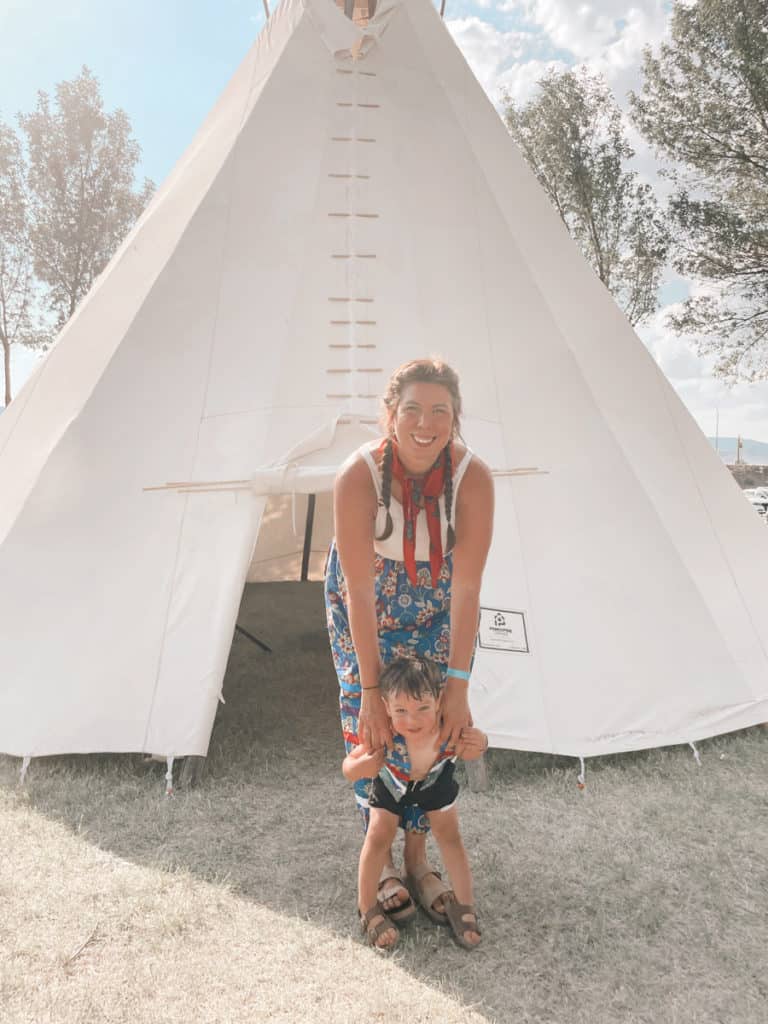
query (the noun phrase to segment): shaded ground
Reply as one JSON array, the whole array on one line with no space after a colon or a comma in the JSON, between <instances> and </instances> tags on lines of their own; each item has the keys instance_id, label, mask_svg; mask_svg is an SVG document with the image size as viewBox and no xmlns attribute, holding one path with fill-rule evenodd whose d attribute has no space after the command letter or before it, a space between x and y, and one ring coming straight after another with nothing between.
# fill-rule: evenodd
<instances>
[{"instance_id":1,"label":"shaded ground","mask_svg":"<svg viewBox=\"0 0 768 1024\"><path fill-rule=\"evenodd\" d=\"M163 767L124 757L55 758L32 763L25 792L15 789L16 761L0 758L0 894L12 909L0 929L0 947L29 968L28 981L6 965L0 1020L81 1020L73 1004L41 1002L48 954L42 927L32 953L9 925L23 926L27 909L31 934L47 913L19 905L19 877L39 874L35 887L54 886L59 868L46 861L45 844L74 839L85 869L98 850L108 855L91 865L80 898L61 897L71 920L72 952L98 917L99 892L108 908L118 898L105 880L112 869L149 871L127 887L132 924L113 938L138 977L147 971L161 993L163 952L198 971L202 935L218 956L246 957L224 992L191 1019L232 1020L336 1020L380 1019L566 1022L763 1022L766 1018L768 836L765 776L768 730L754 730L702 744L701 769L685 747L602 759L588 765L588 787L580 792L573 760L492 751L490 790L483 794L461 793L463 830L474 869L485 944L469 956L424 918L409 929L396 957L385 961L355 941L354 884L360 833L348 786L341 777L336 685L328 651L319 585L270 584L247 587L239 622L274 648L266 655L240 635L234 642L209 757L209 775L200 789L163 799ZM82 1020L181 1020L191 1009L174 997L153 1003L147 992L133 1004L117 997L105 1008L85 998ZM95 940L64 972L68 975L107 954L110 942ZM167 932L168 908L147 895L165 889L183 924ZM146 942L147 926L160 919L163 942ZM49 909L48 927L57 933L61 915ZM147 945L130 946L131 928ZM219 972L208 956L213 986Z\"/></svg>"}]
</instances>

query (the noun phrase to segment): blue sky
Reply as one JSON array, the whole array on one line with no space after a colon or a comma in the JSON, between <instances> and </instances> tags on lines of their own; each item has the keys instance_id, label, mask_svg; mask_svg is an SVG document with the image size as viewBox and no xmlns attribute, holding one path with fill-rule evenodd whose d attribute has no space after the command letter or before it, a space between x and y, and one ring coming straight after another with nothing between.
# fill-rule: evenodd
<instances>
[{"instance_id":1,"label":"blue sky","mask_svg":"<svg viewBox=\"0 0 768 1024\"><path fill-rule=\"evenodd\" d=\"M34 106L38 89L52 94L58 81L76 76L85 63L101 82L106 108L121 106L127 111L143 151L142 173L158 182L167 175L265 22L262 0L187 0L136 0L132 3L109 0L6 0L0 3L0 60L3 71L0 86L0 116L7 121ZM506 35L517 32L528 34L527 59L567 61L568 51L559 50L517 10L506 11L501 4L472 3L467 0L448 0L447 12L453 21L476 20L495 28L500 51ZM499 66L498 71L508 70L514 59L510 54Z\"/></svg>"},{"instance_id":2,"label":"blue sky","mask_svg":"<svg viewBox=\"0 0 768 1024\"><path fill-rule=\"evenodd\" d=\"M57 81L74 78L85 63L99 79L107 108L124 107L143 151L141 173L160 183L193 138L197 128L265 23L262 0L132 0L0 0L0 118L13 123L17 112L32 109L39 89L52 93ZM639 87L641 51L646 44L656 49L667 33L670 0L483 0L447 0L446 18L450 31L492 100L497 104L503 90L520 102L531 95L537 79L550 67L564 67L582 63L604 74L623 107L628 89ZM721 435L742 435L768 441L768 385L742 385L730 390L713 378L710 365L697 356L688 342L674 337L664 323L667 310L687 294L688 284L669 274L661 294L665 308L639 333L703 429L712 435L718 408ZM14 351L14 391L31 371L36 358L26 350ZM636 169L654 182L656 160L636 135Z\"/></svg>"}]
</instances>

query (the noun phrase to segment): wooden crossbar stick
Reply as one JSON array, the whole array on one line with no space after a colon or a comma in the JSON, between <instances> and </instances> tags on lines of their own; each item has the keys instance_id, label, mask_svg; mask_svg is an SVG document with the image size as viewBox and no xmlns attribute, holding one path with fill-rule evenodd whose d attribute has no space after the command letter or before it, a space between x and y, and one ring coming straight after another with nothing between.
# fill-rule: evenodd
<instances>
[{"instance_id":1,"label":"wooden crossbar stick","mask_svg":"<svg viewBox=\"0 0 768 1024\"><path fill-rule=\"evenodd\" d=\"M247 490L252 486L253 480L224 480L222 481L180 481L144 487L142 491L176 490L182 493L209 492L228 490ZM527 475L548 475L549 471L540 469L536 467L520 467L511 469L491 469L492 475L497 477ZM325 397L337 399L353 397L350 395L329 395ZM359 370L355 372L383 372L379 370ZM360 398L379 397L374 395L357 395ZM334 371L338 372L353 372L351 371Z\"/></svg>"},{"instance_id":2,"label":"wooden crossbar stick","mask_svg":"<svg viewBox=\"0 0 768 1024\"><path fill-rule=\"evenodd\" d=\"M184 488L205 487L224 485L249 485L253 482L250 480L242 479L240 480L208 481L182 481L168 482L162 485L147 486L142 489L145 491L149 491Z\"/></svg>"},{"instance_id":3,"label":"wooden crossbar stick","mask_svg":"<svg viewBox=\"0 0 768 1024\"><path fill-rule=\"evenodd\" d=\"M186 488L184 487L176 488L177 493L184 494L207 493L224 493L250 490L250 484L246 486L229 486L207 487L196 487Z\"/></svg>"}]
</instances>

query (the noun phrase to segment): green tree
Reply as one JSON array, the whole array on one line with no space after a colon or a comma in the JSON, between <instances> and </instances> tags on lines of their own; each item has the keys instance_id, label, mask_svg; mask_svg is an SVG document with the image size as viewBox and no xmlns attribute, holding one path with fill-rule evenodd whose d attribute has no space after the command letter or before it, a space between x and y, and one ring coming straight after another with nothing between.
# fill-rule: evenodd
<instances>
[{"instance_id":1,"label":"green tree","mask_svg":"<svg viewBox=\"0 0 768 1024\"><path fill-rule=\"evenodd\" d=\"M29 160L30 234L36 275L48 287L48 303L61 326L68 320L145 206L154 188L147 180L137 192L134 187L135 169L140 156L140 147L132 137L130 121L123 110L105 113L98 81L85 66L77 78L57 84L54 107L45 92L39 92L36 109L29 115L20 115L19 120L26 137Z\"/></svg>"},{"instance_id":2,"label":"green tree","mask_svg":"<svg viewBox=\"0 0 768 1024\"><path fill-rule=\"evenodd\" d=\"M0 343L3 355L4 405L9 405L12 397L11 366L11 347L15 344L37 345L46 341L46 333L35 320L34 286L29 238L25 179L26 169L21 143L13 129L0 121Z\"/></svg>"},{"instance_id":3,"label":"green tree","mask_svg":"<svg viewBox=\"0 0 768 1024\"><path fill-rule=\"evenodd\" d=\"M674 264L677 270L701 286L670 321L677 332L695 336L700 353L716 356L715 372L730 382L768 377L768 6L764 0L699 0L693 5L676 0L672 12L670 41L661 46L658 56L645 50L641 95L631 95L633 117L639 130L670 164L664 171L675 182L669 210L675 230Z\"/></svg>"},{"instance_id":4,"label":"green tree","mask_svg":"<svg viewBox=\"0 0 768 1024\"><path fill-rule=\"evenodd\" d=\"M538 82L538 94L525 105L518 106L506 98L505 120L508 128L569 231L603 283L608 288L633 325L643 322L658 306L657 292L668 249L668 234L651 186L639 181L637 173L626 168L634 153L626 138L619 107L602 77L583 71L550 72Z\"/></svg>"}]
</instances>

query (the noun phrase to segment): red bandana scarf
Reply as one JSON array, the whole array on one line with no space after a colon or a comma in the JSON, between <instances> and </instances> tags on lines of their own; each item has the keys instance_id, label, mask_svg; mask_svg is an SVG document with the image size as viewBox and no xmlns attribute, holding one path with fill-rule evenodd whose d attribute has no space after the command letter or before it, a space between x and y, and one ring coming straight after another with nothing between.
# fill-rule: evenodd
<instances>
[{"instance_id":1,"label":"red bandana scarf","mask_svg":"<svg viewBox=\"0 0 768 1024\"><path fill-rule=\"evenodd\" d=\"M436 586L443 559L439 499L444 490L446 465L446 451L442 451L433 466L424 477L418 479L408 476L399 458L397 443L392 441L392 475L401 485L404 520L403 538L404 562L410 582L416 587L417 581L415 550L417 517L421 508L425 508L430 545L430 565L432 586Z\"/></svg>"}]
</instances>

